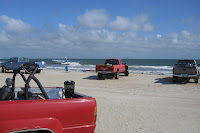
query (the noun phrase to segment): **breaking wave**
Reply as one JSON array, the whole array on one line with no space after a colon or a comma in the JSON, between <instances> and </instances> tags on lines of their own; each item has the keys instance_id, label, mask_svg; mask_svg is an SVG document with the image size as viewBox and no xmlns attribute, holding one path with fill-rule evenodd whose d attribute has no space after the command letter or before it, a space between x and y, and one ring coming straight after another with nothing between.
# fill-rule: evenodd
<instances>
[{"instance_id":1,"label":"breaking wave","mask_svg":"<svg viewBox=\"0 0 200 133\"><path fill-rule=\"evenodd\" d=\"M128 62L129 68L129 72L132 73L138 73L142 74L146 73L155 74L163 74L167 75L172 74L172 70L175 63L175 61L173 60L150 60L146 59L148 60L129 60L129 64ZM71 59L66 61L65 59L51 59L47 64L47 69L54 69L65 70L67 66L68 68L68 70L76 71L95 70L96 66L96 64L104 64L102 63L106 60L102 59L98 60L99 59L91 59L93 60L87 59ZM134 63L138 62L137 63L137 64Z\"/></svg>"}]
</instances>

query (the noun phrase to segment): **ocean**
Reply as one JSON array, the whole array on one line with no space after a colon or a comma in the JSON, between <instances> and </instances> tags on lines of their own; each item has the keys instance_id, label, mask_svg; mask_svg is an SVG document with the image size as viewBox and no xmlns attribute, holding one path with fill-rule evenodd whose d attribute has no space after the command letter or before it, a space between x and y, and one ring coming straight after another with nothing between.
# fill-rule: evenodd
<instances>
[{"instance_id":1,"label":"ocean","mask_svg":"<svg viewBox=\"0 0 200 133\"><path fill-rule=\"evenodd\" d=\"M145 73L162 74L167 75L171 75L172 73L173 66L177 63L178 60L176 59L123 59L123 62L128 64L130 73L139 73L137 74ZM68 70L73 71L83 71L83 72L87 70L95 70L96 63L97 64L104 64L105 60L106 59L68 59L66 63L65 60L66 59L30 59L30 61L45 61L47 65L46 69L56 69L65 70L66 66L68 67ZM0 59L0 63L9 60L7 59ZM200 60L196 60L198 64L200 64Z\"/></svg>"}]
</instances>

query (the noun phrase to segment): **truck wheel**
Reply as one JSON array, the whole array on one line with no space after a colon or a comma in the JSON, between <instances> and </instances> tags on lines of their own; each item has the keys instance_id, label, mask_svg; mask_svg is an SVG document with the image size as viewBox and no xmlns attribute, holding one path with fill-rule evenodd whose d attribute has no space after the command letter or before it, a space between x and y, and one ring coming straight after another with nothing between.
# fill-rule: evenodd
<instances>
[{"instance_id":1,"label":"truck wheel","mask_svg":"<svg viewBox=\"0 0 200 133\"><path fill-rule=\"evenodd\" d=\"M173 76L172 81L175 82L176 82L177 79Z\"/></svg>"},{"instance_id":2,"label":"truck wheel","mask_svg":"<svg viewBox=\"0 0 200 133\"><path fill-rule=\"evenodd\" d=\"M126 66L126 69L124 73L126 77L127 76L129 75L128 66Z\"/></svg>"},{"instance_id":3,"label":"truck wheel","mask_svg":"<svg viewBox=\"0 0 200 133\"><path fill-rule=\"evenodd\" d=\"M36 74L37 73L40 73L41 71L42 70L37 70Z\"/></svg>"},{"instance_id":4,"label":"truck wheel","mask_svg":"<svg viewBox=\"0 0 200 133\"><path fill-rule=\"evenodd\" d=\"M26 66L25 69L25 74L30 74L31 72L31 68L28 66Z\"/></svg>"},{"instance_id":5,"label":"truck wheel","mask_svg":"<svg viewBox=\"0 0 200 133\"><path fill-rule=\"evenodd\" d=\"M195 80L195 83L198 83L199 82L199 78L198 76Z\"/></svg>"},{"instance_id":6,"label":"truck wheel","mask_svg":"<svg viewBox=\"0 0 200 133\"><path fill-rule=\"evenodd\" d=\"M102 79L103 75L99 73L98 74L98 78L101 79Z\"/></svg>"},{"instance_id":7,"label":"truck wheel","mask_svg":"<svg viewBox=\"0 0 200 133\"><path fill-rule=\"evenodd\" d=\"M1 66L1 72L4 73L6 72L6 70L5 66Z\"/></svg>"},{"instance_id":8,"label":"truck wheel","mask_svg":"<svg viewBox=\"0 0 200 133\"><path fill-rule=\"evenodd\" d=\"M129 74L129 72L127 71L125 71L125 76L128 76Z\"/></svg>"},{"instance_id":9,"label":"truck wheel","mask_svg":"<svg viewBox=\"0 0 200 133\"><path fill-rule=\"evenodd\" d=\"M115 75L115 79L119 79L119 71L117 71Z\"/></svg>"}]
</instances>

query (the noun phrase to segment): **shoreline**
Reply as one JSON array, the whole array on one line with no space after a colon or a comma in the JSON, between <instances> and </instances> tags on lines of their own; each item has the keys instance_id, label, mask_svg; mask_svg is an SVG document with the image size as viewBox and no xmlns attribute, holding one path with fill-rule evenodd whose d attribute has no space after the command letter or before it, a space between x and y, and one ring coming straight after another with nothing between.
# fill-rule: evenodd
<instances>
[{"instance_id":1,"label":"shoreline","mask_svg":"<svg viewBox=\"0 0 200 133\"><path fill-rule=\"evenodd\" d=\"M156 72L152 72L154 71L148 72L149 71L145 72L137 72L139 71L135 72L131 70L130 72L129 70L129 73L134 74L150 74L161 75L165 75L172 76L172 73L168 73ZM94 69L80 70L82 69L78 70L73 70L69 69L69 71L76 72L95 72L96 74L96 70ZM64 70L65 72L65 69L50 68L49 68L44 68L48 70L48 69L51 70L58 70L63 71Z\"/></svg>"}]
</instances>

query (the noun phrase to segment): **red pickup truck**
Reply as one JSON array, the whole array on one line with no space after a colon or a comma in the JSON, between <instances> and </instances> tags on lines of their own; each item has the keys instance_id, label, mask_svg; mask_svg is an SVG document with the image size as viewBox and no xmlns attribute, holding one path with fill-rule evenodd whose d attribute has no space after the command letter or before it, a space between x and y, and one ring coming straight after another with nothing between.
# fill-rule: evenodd
<instances>
[{"instance_id":1,"label":"red pickup truck","mask_svg":"<svg viewBox=\"0 0 200 133\"><path fill-rule=\"evenodd\" d=\"M37 72L38 64L33 64L36 65L36 69L31 73L27 79L25 77L20 71L22 67L13 74L13 79L6 79L6 85L0 88L0 133L94 133L95 127L96 127L97 109L96 101L94 98L87 96L74 92L74 88L75 82L71 81L64 81L64 88L60 87L56 88L43 88L39 80L33 75ZM15 88L15 78L17 74L21 75L21 76L25 83L25 87L19 88ZM35 81L39 88L31 88L29 84L30 80Z\"/></svg>"},{"instance_id":2,"label":"red pickup truck","mask_svg":"<svg viewBox=\"0 0 200 133\"><path fill-rule=\"evenodd\" d=\"M115 79L118 79L119 77L119 73L124 73L126 77L127 76L129 75L128 66L127 64L123 63L122 64L122 59L106 59L105 64L101 65L96 65L96 71L98 74L98 78L101 79L102 79L104 75L107 75L109 77L115 77Z\"/></svg>"}]
</instances>

